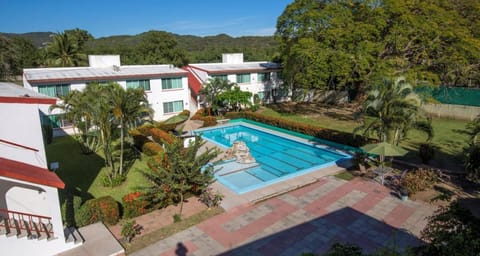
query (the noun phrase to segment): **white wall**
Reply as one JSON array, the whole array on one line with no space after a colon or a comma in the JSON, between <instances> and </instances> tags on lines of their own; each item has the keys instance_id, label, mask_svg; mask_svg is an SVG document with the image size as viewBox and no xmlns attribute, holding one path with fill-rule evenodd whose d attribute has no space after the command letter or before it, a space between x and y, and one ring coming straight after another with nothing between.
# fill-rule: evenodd
<instances>
[{"instance_id":1,"label":"white wall","mask_svg":"<svg viewBox=\"0 0 480 256\"><path fill-rule=\"evenodd\" d=\"M120 66L120 56L118 55L89 55L88 58L90 67L105 67Z\"/></svg>"},{"instance_id":2,"label":"white wall","mask_svg":"<svg viewBox=\"0 0 480 256\"><path fill-rule=\"evenodd\" d=\"M154 111L154 120L160 121L161 120L165 120L174 115L179 113L170 113L164 114L163 107L163 102L170 102L182 100L183 102L183 109L190 110L190 92L188 86L188 77L182 77L182 89L178 89L164 90L162 88L161 79L150 79L150 85L151 91L146 93L150 104Z\"/></svg>"},{"instance_id":3,"label":"white wall","mask_svg":"<svg viewBox=\"0 0 480 256\"><path fill-rule=\"evenodd\" d=\"M226 53L222 54L222 63L237 64L243 63L243 53Z\"/></svg>"},{"instance_id":4,"label":"white wall","mask_svg":"<svg viewBox=\"0 0 480 256\"><path fill-rule=\"evenodd\" d=\"M38 152L4 143L0 142L0 156L13 160L22 162L43 168L47 168L46 158L42 134L42 130L40 125L39 104L0 103L0 120L3 120L0 131L0 138L4 140L32 148L37 149Z\"/></svg>"}]
</instances>

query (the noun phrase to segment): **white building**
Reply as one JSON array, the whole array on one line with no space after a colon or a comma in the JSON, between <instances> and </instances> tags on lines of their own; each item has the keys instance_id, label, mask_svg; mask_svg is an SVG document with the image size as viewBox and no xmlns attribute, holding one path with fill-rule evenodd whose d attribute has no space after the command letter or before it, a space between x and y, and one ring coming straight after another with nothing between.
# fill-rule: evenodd
<instances>
[{"instance_id":1,"label":"white building","mask_svg":"<svg viewBox=\"0 0 480 256\"><path fill-rule=\"evenodd\" d=\"M20 87L14 84L0 83L0 119L2 123L0 130L0 247L3 255L51 255L71 249L81 244L74 241L67 241L64 232L59 204L58 189L63 189L65 185L61 179L53 172L47 169L47 164L40 120L40 109L56 102L55 98L45 96Z\"/></svg>"},{"instance_id":2,"label":"white building","mask_svg":"<svg viewBox=\"0 0 480 256\"><path fill-rule=\"evenodd\" d=\"M281 87L282 83L281 76L281 69L280 64L265 61L255 62L243 62L243 53L236 53L232 54L222 54L222 63L205 63L189 64L186 69L191 73L190 88L194 84L207 84L209 79L214 78L224 79L237 84L242 91L249 91L254 95L258 95L259 99L266 103L277 101L282 101L288 99L289 94L287 89Z\"/></svg>"},{"instance_id":3,"label":"white building","mask_svg":"<svg viewBox=\"0 0 480 256\"><path fill-rule=\"evenodd\" d=\"M140 87L144 89L150 104L154 111L154 120L164 120L186 109L193 113L197 111L196 99L192 99L188 83L188 71L169 65L129 65L121 66L119 55L91 55L89 58L89 67L49 68L40 68L24 69L23 79L24 87L49 96L57 97L65 95L72 90L83 90L87 84L92 82L101 83L113 81L118 83L124 88L135 88ZM42 107L43 113L48 113L50 118L55 124L56 128L70 125L62 120L62 113L58 110L50 113L47 105Z\"/></svg>"}]
</instances>

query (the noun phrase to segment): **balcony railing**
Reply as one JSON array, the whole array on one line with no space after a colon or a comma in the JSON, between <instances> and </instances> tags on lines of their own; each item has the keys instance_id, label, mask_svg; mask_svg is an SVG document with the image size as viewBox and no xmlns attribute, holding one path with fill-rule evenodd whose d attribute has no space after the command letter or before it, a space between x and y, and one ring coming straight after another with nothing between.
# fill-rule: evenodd
<instances>
[{"instance_id":1,"label":"balcony railing","mask_svg":"<svg viewBox=\"0 0 480 256\"><path fill-rule=\"evenodd\" d=\"M4 209L0 209L0 228L4 229L7 236L10 235L17 235L17 237L27 236L30 239L53 238L53 227L51 221L51 217L44 216L32 214Z\"/></svg>"}]
</instances>

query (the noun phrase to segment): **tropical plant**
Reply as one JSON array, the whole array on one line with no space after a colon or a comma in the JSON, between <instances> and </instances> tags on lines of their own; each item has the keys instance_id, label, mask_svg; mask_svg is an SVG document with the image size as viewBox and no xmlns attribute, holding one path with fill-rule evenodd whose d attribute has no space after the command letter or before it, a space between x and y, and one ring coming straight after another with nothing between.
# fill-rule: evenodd
<instances>
[{"instance_id":1,"label":"tropical plant","mask_svg":"<svg viewBox=\"0 0 480 256\"><path fill-rule=\"evenodd\" d=\"M365 116L371 117L370 120L364 120L361 126L355 128L355 134L362 129L365 136L375 135L381 141L386 141L396 145L404 138L409 130L413 128L424 132L427 136L427 142L433 137L433 129L431 125L431 121L428 117L423 117L420 107L421 102L419 97L414 93L410 84L406 82L405 77L399 77L394 80L386 79L382 84L374 85L368 93L367 99L365 100L363 109Z\"/></svg>"},{"instance_id":2,"label":"tropical plant","mask_svg":"<svg viewBox=\"0 0 480 256\"><path fill-rule=\"evenodd\" d=\"M184 148L182 140L176 140L171 143L165 145L164 161L156 161L149 172L145 171L141 173L151 182L151 186L139 188L145 193L145 196L153 208L160 208L166 206L171 199L174 202L180 203L180 215L182 214L184 198L187 192L196 190L201 191L213 182L213 167L206 165L219 154L218 149L214 148L208 148L202 153L198 154L199 148L205 144L198 135L190 147Z\"/></svg>"},{"instance_id":3,"label":"tropical plant","mask_svg":"<svg viewBox=\"0 0 480 256\"><path fill-rule=\"evenodd\" d=\"M206 107L209 111L209 115L218 115L218 109L221 107L222 103L219 98L220 94L231 89L231 88L235 86L235 83L231 83L230 81L216 77L214 78L210 78L200 91L200 95L202 95L206 102Z\"/></svg>"},{"instance_id":4,"label":"tropical plant","mask_svg":"<svg viewBox=\"0 0 480 256\"><path fill-rule=\"evenodd\" d=\"M78 66L82 64L86 61L86 55L80 52L80 49L77 43L75 38L68 33L62 32L54 34L52 42L48 43L46 48L47 54L47 64L54 66L69 67L74 66Z\"/></svg>"},{"instance_id":5,"label":"tropical plant","mask_svg":"<svg viewBox=\"0 0 480 256\"><path fill-rule=\"evenodd\" d=\"M137 225L135 220L126 220L123 224L122 223L121 234L125 241L129 243L135 236L138 232L136 227Z\"/></svg>"},{"instance_id":6,"label":"tropical plant","mask_svg":"<svg viewBox=\"0 0 480 256\"><path fill-rule=\"evenodd\" d=\"M222 194L217 191L215 193L211 187L206 187L202 192L199 197L199 201L205 204L208 208L215 207L219 206L224 197Z\"/></svg>"},{"instance_id":7,"label":"tropical plant","mask_svg":"<svg viewBox=\"0 0 480 256\"><path fill-rule=\"evenodd\" d=\"M480 143L480 116L479 114L476 118L469 123L467 124L467 128L469 135L470 133L472 143L475 145Z\"/></svg>"},{"instance_id":8,"label":"tropical plant","mask_svg":"<svg viewBox=\"0 0 480 256\"><path fill-rule=\"evenodd\" d=\"M457 201L446 207L442 207L436 211L435 215L428 218L428 224L421 233L423 238L428 243L420 248L417 255L436 255L443 256L477 255L480 250L480 220L474 216L470 211L462 207Z\"/></svg>"},{"instance_id":9,"label":"tropical plant","mask_svg":"<svg viewBox=\"0 0 480 256\"><path fill-rule=\"evenodd\" d=\"M251 101L252 93L247 91L241 91L239 86L234 86L233 89L231 88L223 92L219 95L218 96L218 100L224 108L230 111L238 111L244 108L244 107L248 107L252 106Z\"/></svg>"}]
</instances>

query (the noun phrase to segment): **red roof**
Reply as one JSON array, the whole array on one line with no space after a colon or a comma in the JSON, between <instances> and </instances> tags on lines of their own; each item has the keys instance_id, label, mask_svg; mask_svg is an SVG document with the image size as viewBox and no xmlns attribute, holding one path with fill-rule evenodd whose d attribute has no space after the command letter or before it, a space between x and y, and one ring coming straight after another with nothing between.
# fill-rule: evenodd
<instances>
[{"instance_id":1,"label":"red roof","mask_svg":"<svg viewBox=\"0 0 480 256\"><path fill-rule=\"evenodd\" d=\"M16 161L0 157L0 176L6 177L10 178L29 182L63 189L65 186L64 182L53 172L49 171L48 169L42 168L21 162Z\"/></svg>"},{"instance_id":2,"label":"red roof","mask_svg":"<svg viewBox=\"0 0 480 256\"><path fill-rule=\"evenodd\" d=\"M183 68L183 69L188 71L188 84L191 90L197 95L198 95L200 90L201 90L202 86L201 82L198 79L192 72L192 71L186 68Z\"/></svg>"}]
</instances>

